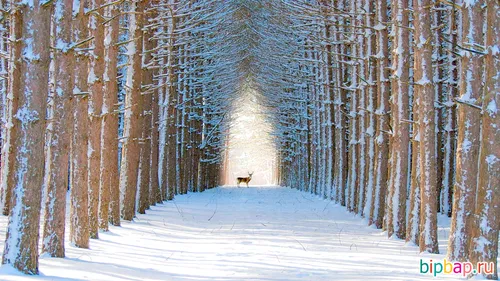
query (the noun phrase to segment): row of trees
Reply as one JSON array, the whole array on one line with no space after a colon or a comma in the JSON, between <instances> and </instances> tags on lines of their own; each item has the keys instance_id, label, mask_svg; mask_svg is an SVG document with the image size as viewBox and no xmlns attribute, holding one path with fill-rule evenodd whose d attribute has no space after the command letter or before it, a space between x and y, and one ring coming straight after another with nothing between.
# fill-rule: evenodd
<instances>
[{"instance_id":1,"label":"row of trees","mask_svg":"<svg viewBox=\"0 0 500 281\"><path fill-rule=\"evenodd\" d=\"M232 22L238 21L237 9L230 5L223 5L223 1L144 1L85 0L17 1L2 4L2 70L4 75L0 89L2 93L2 159L1 198L3 214L10 216L2 262L29 274L38 274L39 230L43 228L41 252L54 257L65 257L64 241L67 199L66 195L69 188L69 228L71 245L88 249L90 238L98 239L99 230L108 232L109 224L120 226L120 220L132 220L137 212L142 214L151 206L189 191L199 192L218 185L231 101L227 97L238 89L244 76L237 71L241 66L240 49L230 46L235 36Z\"/></svg>"},{"instance_id":2,"label":"row of trees","mask_svg":"<svg viewBox=\"0 0 500 281\"><path fill-rule=\"evenodd\" d=\"M266 101L273 110L271 117L276 130L281 166L280 184L298 188L334 200L352 212L367 218L368 223L387 230L388 236L394 236L419 245L421 251L438 253L437 213L453 217L447 255L452 260L497 262L500 221L500 118L497 107L500 102L499 56L500 30L500 13L498 1L441 1L421 0L367 1L363 0L343 1L318 0L314 1L270 1L258 22L267 27L259 29L264 38L256 50L267 59L258 61L261 91L269 94ZM496 270L488 278L498 278Z\"/></svg>"},{"instance_id":3,"label":"row of trees","mask_svg":"<svg viewBox=\"0 0 500 281\"><path fill-rule=\"evenodd\" d=\"M279 183L331 199L399 238L418 244L421 251L438 252L437 233L438 212L453 217L448 254L451 260L497 261L500 222L499 123L500 84L498 0L456 2L423 0L370 1L366 0L236 1L208 0L176 1L51 0L17 1L3 5L0 71L8 71L0 85L2 92L2 211L10 216L3 261L26 273L38 273L38 246L41 210L44 216L42 250L55 258L64 256L66 193L70 186L70 242L77 247L89 247L89 238L98 238L98 230L108 230L108 224L119 225L121 219L132 220L136 212L143 213L149 206L191 191L200 191L218 185L233 106L241 107L236 94L249 85L262 94L259 101L267 107L279 154ZM487 277L497 278L497 271Z\"/></svg>"}]
</instances>

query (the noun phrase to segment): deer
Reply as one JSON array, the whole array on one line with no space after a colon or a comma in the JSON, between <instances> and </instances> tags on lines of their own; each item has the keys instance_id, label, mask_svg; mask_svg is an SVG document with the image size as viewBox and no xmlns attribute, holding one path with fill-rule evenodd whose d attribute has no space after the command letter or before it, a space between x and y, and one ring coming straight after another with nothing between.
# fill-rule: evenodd
<instances>
[{"instance_id":1,"label":"deer","mask_svg":"<svg viewBox=\"0 0 500 281\"><path fill-rule=\"evenodd\" d=\"M252 177L252 176L254 172L250 173L248 172L249 177L238 177L237 180L237 186L239 187L241 182L246 183L248 189L248 186L249 188L248 183L251 181Z\"/></svg>"}]
</instances>

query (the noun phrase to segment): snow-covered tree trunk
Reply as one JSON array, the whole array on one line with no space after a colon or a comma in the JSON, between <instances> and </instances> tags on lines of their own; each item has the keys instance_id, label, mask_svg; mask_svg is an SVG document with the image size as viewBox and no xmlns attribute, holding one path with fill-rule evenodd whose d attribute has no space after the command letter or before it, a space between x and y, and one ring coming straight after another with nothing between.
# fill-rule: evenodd
<instances>
[{"instance_id":1,"label":"snow-covered tree trunk","mask_svg":"<svg viewBox=\"0 0 500 281\"><path fill-rule=\"evenodd\" d=\"M4 112L4 106L7 99L8 87L8 64L9 44L7 39L9 38L8 25L8 13L0 14L0 51L3 55L0 59L0 124L0 148L4 142L2 137L6 129L6 121L3 114ZM4 205L4 191L1 185L1 169L0 172L0 210L2 210ZM4 10L8 10L9 8L10 1L6 0L2 0L0 3L0 9ZM0 166L1 164L1 152L0 154Z\"/></svg>"},{"instance_id":2,"label":"snow-covered tree trunk","mask_svg":"<svg viewBox=\"0 0 500 281\"><path fill-rule=\"evenodd\" d=\"M335 90L335 94L333 102L334 104L334 117L335 133L334 133L336 153L335 161L334 186L337 191L336 202L340 203L342 206L346 206L345 197L345 191L347 179L347 150L345 137L346 133L345 98L346 92L340 88L344 80L344 72L342 67L337 67L336 76L336 81L337 87ZM342 25L344 21L340 15L339 18L339 25L336 29L334 37L335 42L342 40L342 35L343 29ZM338 44L336 49L337 55L336 60L341 62L344 58L340 55L344 53L344 47L342 44ZM335 8L340 11L344 11L344 4L342 0L338 0Z\"/></svg>"},{"instance_id":3,"label":"snow-covered tree trunk","mask_svg":"<svg viewBox=\"0 0 500 281\"><path fill-rule=\"evenodd\" d=\"M74 59L73 50L70 49L72 41L72 22L73 0L59 0L54 2L53 18L54 50L53 58L54 68L55 93L52 98L53 105L52 114L52 139L50 143L51 149L48 155L51 165L45 168L47 175L45 185L47 189L47 198L45 204L44 226L42 244L42 252L54 257L65 257L65 246L64 242L66 214L66 197L68 185L69 158L73 124L73 79Z\"/></svg>"},{"instance_id":4,"label":"snow-covered tree trunk","mask_svg":"<svg viewBox=\"0 0 500 281\"><path fill-rule=\"evenodd\" d=\"M332 101L334 97L333 54L332 42L327 42L325 47L326 55L325 53L326 71L325 83L326 85L325 91L326 97L326 128L327 140L326 158L327 164L325 168L326 170L326 181L327 189L325 195L327 199L333 200L333 191L334 157L334 153L333 142L334 138L333 131L333 105ZM329 16L326 16L324 31L324 36L327 41L331 39L332 27L329 21Z\"/></svg>"},{"instance_id":5,"label":"snow-covered tree trunk","mask_svg":"<svg viewBox=\"0 0 500 281\"><path fill-rule=\"evenodd\" d=\"M433 253L438 253L437 234L437 182L436 159L435 114L434 105L435 97L434 86L432 82L433 77L432 68L432 48L431 15L432 0L415 0L414 7L416 15L414 20L415 32L414 75L415 93L419 101L418 109L419 115L420 159L420 192L421 198L420 221L420 232L419 244L421 252L425 251Z\"/></svg>"},{"instance_id":6,"label":"snow-covered tree trunk","mask_svg":"<svg viewBox=\"0 0 500 281\"><path fill-rule=\"evenodd\" d=\"M392 5L393 20L392 31L394 34L394 41L392 47L392 95L392 104L391 108L392 116L391 125L393 133L391 143L391 149L392 165L389 176L391 177L388 193L387 213L387 226L388 236L390 237L394 234L401 239L405 239L406 229L406 204L408 184L409 144L410 136L409 119L409 67L410 63L409 46L409 19L408 0L393 0Z\"/></svg>"},{"instance_id":7,"label":"snow-covered tree trunk","mask_svg":"<svg viewBox=\"0 0 500 281\"><path fill-rule=\"evenodd\" d=\"M461 64L459 105L457 110L458 118L458 129L456 175L456 180L454 192L454 202L448 249L448 259L455 261L468 261L469 255L471 232L475 227L473 215L475 211L475 205L478 179L478 161L481 131L481 106L483 91L484 56L478 46L484 46L484 7L485 1L465 1L462 5L462 39L461 46L465 49L462 55Z\"/></svg>"},{"instance_id":8,"label":"snow-covered tree trunk","mask_svg":"<svg viewBox=\"0 0 500 281\"><path fill-rule=\"evenodd\" d=\"M167 86L168 106L166 117L167 121L167 160L165 166L167 170L166 191L166 200L173 200L176 190L176 152L177 148L176 135L177 131L175 118L178 95L177 88L177 76L176 71L178 70L176 56L178 48L176 45L176 33L177 19L173 11L168 22L169 26L168 31L169 42L167 50L168 54L168 62L167 64L168 70L167 74L168 78ZM175 6L171 9L175 9L176 0L170 0L170 5Z\"/></svg>"},{"instance_id":9,"label":"snow-covered tree trunk","mask_svg":"<svg viewBox=\"0 0 500 281\"><path fill-rule=\"evenodd\" d=\"M119 25L119 7L116 5L111 5L104 8L104 15L111 20L105 26L104 49L105 47L104 58L103 91L102 124L100 136L102 146L100 151L101 166L102 168L100 182L99 226L100 229L107 231L109 223L116 226L120 226L120 195L118 173L118 99L117 68Z\"/></svg>"},{"instance_id":10,"label":"snow-covered tree trunk","mask_svg":"<svg viewBox=\"0 0 500 281\"><path fill-rule=\"evenodd\" d=\"M316 166L317 158L316 148L317 146L317 142L315 138L316 128L316 101L315 91L313 91L311 86L308 86L307 92L308 94L307 98L310 100L307 109L308 122L308 126L307 135L308 133L309 157L308 163L309 167L308 172L308 177L309 181L306 189L305 190L313 193L316 183L317 178L316 174L317 164ZM309 53L308 48L305 48L304 57L305 60L309 59ZM310 68L305 67L307 72L311 71Z\"/></svg>"},{"instance_id":11,"label":"snow-covered tree trunk","mask_svg":"<svg viewBox=\"0 0 500 281\"><path fill-rule=\"evenodd\" d=\"M195 115L193 127L195 131L193 149L194 147L193 160L193 169L192 173L194 184L193 182L195 192L201 192L201 187L199 179L200 171L200 160L202 156L200 146L202 143L202 132L203 128L202 119L203 112L202 108L203 102L203 98L202 93L204 89L202 85L196 93L196 96L194 102L194 115ZM205 68L205 60L202 64L202 68Z\"/></svg>"},{"instance_id":12,"label":"snow-covered tree trunk","mask_svg":"<svg viewBox=\"0 0 500 281\"><path fill-rule=\"evenodd\" d=\"M103 94L104 53L104 20L101 6L104 4L104 0L91 0L90 7L93 11L90 17L89 22L90 35L93 39L90 45L91 50L88 81L89 89L89 110L88 108L89 119L88 168L89 202L89 221L90 237L94 239L98 238L99 221L98 217L99 207L100 179L101 169L101 134L102 116Z\"/></svg>"},{"instance_id":13,"label":"snow-covered tree trunk","mask_svg":"<svg viewBox=\"0 0 500 281\"><path fill-rule=\"evenodd\" d=\"M370 59L366 57L367 47L365 44L365 35L366 29L362 28L366 26L366 18L363 14L358 12L356 15L356 25L361 28L356 30L356 42L358 46L358 59L356 63L358 64L358 72L355 77L359 80L358 87L358 92L355 94L358 95L357 121L358 125L358 159L357 163L358 169L358 183L359 187L356 210L359 215L364 216L364 208L366 200L366 156L367 158L366 151L367 147L366 142L366 96L368 83L365 74L366 74L367 60ZM357 0L357 10L360 11L365 9L365 0Z\"/></svg>"},{"instance_id":14,"label":"snow-covered tree trunk","mask_svg":"<svg viewBox=\"0 0 500 281\"><path fill-rule=\"evenodd\" d=\"M485 94L483 100L481 143L479 162L479 171L477 197L475 204L475 218L476 226L472 229L470 255L470 260L474 265L478 262L493 262L493 272L482 274L489 279L498 279L498 248L500 224L500 152L498 140L500 140L500 114L499 110L500 100L500 60L498 59L500 43L500 9L498 1L488 0L487 5L486 21L488 28L486 34L485 83Z\"/></svg>"},{"instance_id":15,"label":"snow-covered tree trunk","mask_svg":"<svg viewBox=\"0 0 500 281\"><path fill-rule=\"evenodd\" d=\"M150 204L151 189L150 185L151 161L151 140L153 132L152 129L152 118L151 120L153 96L155 93L155 87L153 79L154 74L153 69L152 53L155 47L155 42L152 37L153 37L154 31L150 25L149 19L153 12L152 1L148 1L144 21L145 26L142 35L143 44L142 53L142 98L143 108L141 116L143 126L140 144L140 152L141 172L139 184L139 199L138 212L144 214L145 210L149 208Z\"/></svg>"},{"instance_id":16,"label":"snow-covered tree trunk","mask_svg":"<svg viewBox=\"0 0 500 281\"><path fill-rule=\"evenodd\" d=\"M188 101L186 86L187 77L186 63L187 65L187 44L183 43L179 46L178 56L180 68L179 68L177 88L178 92L177 114L176 118L177 122L177 143L176 166L177 180L176 189L179 194L186 194L187 192L185 169L186 167L186 127L185 125L186 121L186 109ZM187 39L188 34L184 32L180 34L181 42ZM181 17L180 22L181 26L186 20L186 17Z\"/></svg>"},{"instance_id":17,"label":"snow-covered tree trunk","mask_svg":"<svg viewBox=\"0 0 500 281\"><path fill-rule=\"evenodd\" d=\"M165 36L161 36L164 34L170 34L169 28L170 24L168 19L164 19L166 16L166 8L159 4L158 10L159 14L156 20L158 25L158 32L155 37L158 37L158 52L156 53L157 57L155 59L159 65L167 65L167 67L160 67L158 71L158 112L159 110L158 122L158 183L160 187L160 201L166 200L167 194L168 170L167 166L168 158L168 149L167 145L168 137L167 133L168 125L168 119L169 98L168 91L169 85L167 84L169 77L169 67L167 63L169 60L168 50L165 46L170 39Z\"/></svg>"},{"instance_id":18,"label":"snow-covered tree trunk","mask_svg":"<svg viewBox=\"0 0 500 281\"><path fill-rule=\"evenodd\" d=\"M126 96L125 101L124 126L124 132L122 146L122 156L120 172L120 190L122 195L121 200L121 215L122 219L130 221L135 217L136 205L136 197L138 181L140 173L140 142L142 126L141 118L142 110L142 92L141 94L142 62L141 56L142 48L142 33L145 1L141 0L134 0L130 6L128 29L131 38L127 46L127 55L128 59L126 76L125 89Z\"/></svg>"},{"instance_id":19,"label":"snow-covered tree trunk","mask_svg":"<svg viewBox=\"0 0 500 281\"><path fill-rule=\"evenodd\" d=\"M389 105L390 85L389 76L390 72L389 66L388 33L386 23L388 22L387 9L387 0L378 0L376 3L376 20L377 24L375 26L377 42L376 46L377 70L377 100L375 112L376 117L375 146L374 183L374 194L372 212L372 219L377 228L382 228L385 211L385 202L387 187L389 163L388 164L389 154L389 145L388 134L390 133L389 124Z\"/></svg>"},{"instance_id":20,"label":"snow-covered tree trunk","mask_svg":"<svg viewBox=\"0 0 500 281\"><path fill-rule=\"evenodd\" d=\"M376 124L374 111L376 102L377 82L376 84L377 71L375 58L376 46L376 32L370 28L365 31L366 35L365 45L366 47L365 74L367 85L365 100L366 106L365 114L366 122L365 138L366 142L366 163L365 180L364 184L366 189L366 200L364 210L365 217L367 216L369 224L373 224L373 204L375 196L374 182L375 172L374 170L375 166L375 128ZM365 0L364 10L366 11L365 20L365 25L370 27L375 26L375 1L369 0Z\"/></svg>"},{"instance_id":21,"label":"snow-covered tree trunk","mask_svg":"<svg viewBox=\"0 0 500 281\"><path fill-rule=\"evenodd\" d=\"M2 263L7 264L26 274L38 274L38 244L40 221L41 197L44 172L44 138L50 56L50 20L51 6L38 1L34 1L27 3L20 1L13 1L10 13L11 37L13 41L12 47L9 75L10 73L9 94L12 104L11 114L8 119L12 120L11 137L11 151L13 155L14 165L10 173L15 176L12 180L12 195L9 220L6 237Z\"/></svg>"},{"instance_id":22,"label":"snow-covered tree trunk","mask_svg":"<svg viewBox=\"0 0 500 281\"><path fill-rule=\"evenodd\" d=\"M359 99L358 84L359 77L358 68L356 60L358 56L358 47L356 43L356 23L357 1L350 1L349 11L351 15L349 19L350 24L348 41L354 44L348 44L349 48L348 52L351 57L346 57L346 59L349 63L344 66L348 71L349 78L347 80L351 83L345 86L350 93L349 112L349 126L348 159L349 163L348 170L347 188L348 192L347 197L347 209L352 212L356 212L357 204L356 198L359 191L359 181L358 176L359 172L358 163L358 151L359 153L358 138L359 134L358 127L358 114L357 114L359 106L358 99Z\"/></svg>"},{"instance_id":23,"label":"snow-covered tree trunk","mask_svg":"<svg viewBox=\"0 0 500 281\"><path fill-rule=\"evenodd\" d=\"M458 82L458 59L455 52L448 52L447 57L447 67L445 71L447 74L447 88L442 101L443 110L442 119L443 126L442 131L443 153L443 170L441 191L440 198L441 213L451 217L452 213L453 195L453 188L455 179L456 147L456 129L457 125L456 110L456 105L454 101L457 96L458 90L457 86ZM446 33L450 41L447 45L450 50L454 50L457 45L457 12L454 6L448 9Z\"/></svg>"},{"instance_id":24,"label":"snow-covered tree trunk","mask_svg":"<svg viewBox=\"0 0 500 281\"><path fill-rule=\"evenodd\" d=\"M159 90L155 89L152 94L151 116L151 145L150 152L151 150L150 179L149 178L150 186L150 205L154 205L162 202L162 195L161 188L159 180L159 132L159 117L160 113L159 100Z\"/></svg>"},{"instance_id":25,"label":"snow-covered tree trunk","mask_svg":"<svg viewBox=\"0 0 500 281\"><path fill-rule=\"evenodd\" d=\"M326 188L326 125L326 104L325 102L326 96L324 84L325 84L325 71L324 67L319 63L323 61L322 54L325 52L319 48L316 48L315 54L315 58L317 61L316 65L317 77L316 87L319 97L319 124L318 129L320 145L318 150L319 154L319 185L318 196L324 197L325 192ZM322 34L319 31L314 34L318 37Z\"/></svg>"},{"instance_id":26,"label":"snow-covered tree trunk","mask_svg":"<svg viewBox=\"0 0 500 281\"><path fill-rule=\"evenodd\" d=\"M12 48L9 46L15 46L17 42L9 42L9 22L10 20L8 12L0 16L2 20L0 35L2 38L0 42L2 51L9 55L9 58L0 58L1 67L0 72L3 77L0 83L2 99L1 112L2 116L1 125L1 142L0 193L0 211L4 215L8 216L10 211L10 201L11 199L14 175L9 171L12 171L14 162L14 155L11 150L12 144L12 136L11 132L12 128L12 97L9 93L9 61L12 57ZM10 9L11 2L5 0L1 2L1 9L6 10Z\"/></svg>"},{"instance_id":27,"label":"snow-covered tree trunk","mask_svg":"<svg viewBox=\"0 0 500 281\"><path fill-rule=\"evenodd\" d=\"M408 215L406 231L406 241L419 245L420 229L420 210L421 206L420 183L421 174L420 169L420 145L419 122L419 96L414 94L412 109L413 109L412 116L413 116L412 120L413 122L412 127L411 158L411 174L410 185L409 200Z\"/></svg>"},{"instance_id":28,"label":"snow-covered tree trunk","mask_svg":"<svg viewBox=\"0 0 500 281\"><path fill-rule=\"evenodd\" d=\"M86 48L88 46L89 34L88 24L89 22L89 17L86 12L90 5L89 0L74 0L73 5L73 44L77 44L75 51L74 86L73 90L74 108L74 120L73 135L71 147L71 170L70 193L70 242L75 246L81 248L89 248L89 240L90 236L89 223L89 210L88 173L88 138L89 133L88 110L88 96L89 92L88 83L89 58Z\"/></svg>"},{"instance_id":29,"label":"snow-covered tree trunk","mask_svg":"<svg viewBox=\"0 0 500 281\"><path fill-rule=\"evenodd\" d=\"M155 68L158 64L157 52L153 52L147 67L154 68L151 70L152 80L152 84L150 89L151 93L151 105L150 116L149 114L151 128L150 141L150 162L149 185L150 193L149 204L154 205L162 202L161 193L161 188L159 180L159 127L160 109L159 102L160 88L164 90L164 86L160 84L163 80L158 77L159 71ZM158 33L159 27L157 26L153 28L154 22L154 18L159 16L158 11L158 1L152 1L150 8L152 15L148 17L152 20L147 22L151 32L148 40L152 40L150 48L154 50L158 48L159 42L155 37Z\"/></svg>"}]
</instances>

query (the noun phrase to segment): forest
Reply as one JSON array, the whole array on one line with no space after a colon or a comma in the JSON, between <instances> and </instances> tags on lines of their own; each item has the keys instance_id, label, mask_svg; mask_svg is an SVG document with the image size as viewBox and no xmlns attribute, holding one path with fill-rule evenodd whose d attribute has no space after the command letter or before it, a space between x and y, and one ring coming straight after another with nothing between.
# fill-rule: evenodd
<instances>
[{"instance_id":1,"label":"forest","mask_svg":"<svg viewBox=\"0 0 500 281\"><path fill-rule=\"evenodd\" d=\"M39 275L39 257L65 258L68 248L90 248L97 238L157 208L200 193L220 191L220 186L237 184L230 171L231 131L238 126L240 135L251 129L237 117L251 114L250 106L257 106L266 126L262 136L251 135L249 144L268 137L274 164L266 166L274 185L294 189L340 206L386 236L386 241L401 240L424 254L442 254L450 261L471 262L475 270L467 276L498 280L498 256L500 219L500 2L496 0L100 0L0 0L1 175L0 208L7 220L1 263L27 275ZM451 222L445 240L439 239L441 218ZM480 262L492 263L491 267L481 272L476 266ZM254 171L248 170L249 182Z\"/></svg>"}]
</instances>

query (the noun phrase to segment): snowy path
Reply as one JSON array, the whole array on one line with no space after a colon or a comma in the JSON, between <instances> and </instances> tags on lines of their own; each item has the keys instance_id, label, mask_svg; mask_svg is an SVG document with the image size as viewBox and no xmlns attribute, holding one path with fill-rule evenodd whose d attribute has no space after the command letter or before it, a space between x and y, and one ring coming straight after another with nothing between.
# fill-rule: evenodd
<instances>
[{"instance_id":1,"label":"snowy path","mask_svg":"<svg viewBox=\"0 0 500 281\"><path fill-rule=\"evenodd\" d=\"M101 239L91 241L91 250L77 249L67 245L67 259L42 258L40 265L41 277L9 275L12 271L3 267L0 271L0 280L220 280L432 280L432 276L419 274L419 258L442 260L444 255L419 255L417 247L405 245L403 241L387 239L382 231L367 227L363 221L330 202L295 190L277 187L241 188L223 187L202 193L179 196L173 201L152 208L147 215L140 215L133 223L123 223L123 227L113 227L109 233L100 233ZM447 230L440 228L440 242L442 246L446 245ZM6 218L2 217L0 222L2 226L1 237L5 235ZM3 249L3 238L0 247Z\"/></svg>"}]
</instances>

